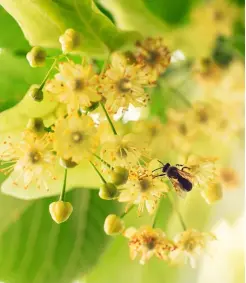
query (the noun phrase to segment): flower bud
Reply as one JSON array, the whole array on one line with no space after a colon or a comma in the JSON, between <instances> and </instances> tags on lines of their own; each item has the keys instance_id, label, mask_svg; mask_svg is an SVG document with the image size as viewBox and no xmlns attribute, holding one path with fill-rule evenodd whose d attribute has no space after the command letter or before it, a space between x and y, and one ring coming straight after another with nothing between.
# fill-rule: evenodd
<instances>
[{"instance_id":1,"label":"flower bud","mask_svg":"<svg viewBox=\"0 0 246 283\"><path fill-rule=\"evenodd\" d=\"M118 216L114 214L111 214L107 216L104 223L104 230L107 235L115 235L120 233L123 232L124 228L124 222Z\"/></svg>"},{"instance_id":2,"label":"flower bud","mask_svg":"<svg viewBox=\"0 0 246 283\"><path fill-rule=\"evenodd\" d=\"M117 188L114 184L110 183L105 183L107 184L103 184L100 189L99 194L100 198L107 200L110 200L116 198L118 196L118 192Z\"/></svg>"},{"instance_id":3,"label":"flower bud","mask_svg":"<svg viewBox=\"0 0 246 283\"><path fill-rule=\"evenodd\" d=\"M43 133L44 131L44 126L43 119L41 118L32 118L28 120L27 126L26 128L33 131L37 133Z\"/></svg>"},{"instance_id":4,"label":"flower bud","mask_svg":"<svg viewBox=\"0 0 246 283\"><path fill-rule=\"evenodd\" d=\"M75 162L71 160L73 159L69 158L69 159L60 158L60 165L65 168L73 168L77 166L78 164Z\"/></svg>"},{"instance_id":5,"label":"flower bud","mask_svg":"<svg viewBox=\"0 0 246 283\"><path fill-rule=\"evenodd\" d=\"M38 46L34 47L33 47L30 52L27 53L26 57L31 67L40 67L44 65L45 64L46 54L45 50L40 47L36 47Z\"/></svg>"},{"instance_id":6,"label":"flower bud","mask_svg":"<svg viewBox=\"0 0 246 283\"><path fill-rule=\"evenodd\" d=\"M62 201L58 200L60 201L52 202L49 206L49 211L53 220L57 223L59 224L66 221L70 216L73 210L71 203Z\"/></svg>"},{"instance_id":7,"label":"flower bud","mask_svg":"<svg viewBox=\"0 0 246 283\"><path fill-rule=\"evenodd\" d=\"M32 85L28 91L28 94L37 102L41 102L43 99L43 93L42 89L38 88L40 87L36 85Z\"/></svg>"},{"instance_id":8,"label":"flower bud","mask_svg":"<svg viewBox=\"0 0 246 283\"><path fill-rule=\"evenodd\" d=\"M212 183L204 190L203 190L201 194L208 204L211 204L221 199L222 199L223 195L222 187L221 184L217 183Z\"/></svg>"},{"instance_id":9,"label":"flower bud","mask_svg":"<svg viewBox=\"0 0 246 283\"><path fill-rule=\"evenodd\" d=\"M64 34L59 37L59 41L61 44L63 53L68 53L76 50L81 44L81 34L78 32L72 29L67 29Z\"/></svg>"},{"instance_id":10,"label":"flower bud","mask_svg":"<svg viewBox=\"0 0 246 283\"><path fill-rule=\"evenodd\" d=\"M111 171L110 178L111 182L116 185L122 185L126 183L128 178L129 173L128 170L123 167L117 166L117 168L116 166L112 172Z\"/></svg>"}]
</instances>

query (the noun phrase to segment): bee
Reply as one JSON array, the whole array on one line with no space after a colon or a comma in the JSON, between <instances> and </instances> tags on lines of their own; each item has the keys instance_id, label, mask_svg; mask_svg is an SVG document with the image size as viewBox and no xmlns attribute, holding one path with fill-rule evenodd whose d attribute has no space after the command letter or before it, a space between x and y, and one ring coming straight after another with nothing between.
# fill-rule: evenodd
<instances>
[{"instance_id":1,"label":"bee","mask_svg":"<svg viewBox=\"0 0 246 283\"><path fill-rule=\"evenodd\" d=\"M162 168L162 173L154 177L166 176L168 177L178 195L182 197L184 196L184 193L189 192L192 190L193 185L192 181L193 177L192 174L188 173L185 169L191 169L188 167L186 167L180 164L176 164L176 166L171 166L169 162L165 164L158 160L161 164L162 166L152 171L154 172ZM182 167L179 170L178 167Z\"/></svg>"}]
</instances>

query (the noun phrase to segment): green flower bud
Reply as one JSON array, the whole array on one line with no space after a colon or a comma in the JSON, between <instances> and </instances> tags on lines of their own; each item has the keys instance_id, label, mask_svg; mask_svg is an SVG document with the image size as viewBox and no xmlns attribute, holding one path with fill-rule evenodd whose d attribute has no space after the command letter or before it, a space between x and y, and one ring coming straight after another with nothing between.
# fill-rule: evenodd
<instances>
[{"instance_id":1,"label":"green flower bud","mask_svg":"<svg viewBox=\"0 0 246 283\"><path fill-rule=\"evenodd\" d=\"M43 93L42 89L38 88L40 87L36 85L33 85L29 88L28 93L36 102L41 102L43 99Z\"/></svg>"},{"instance_id":2,"label":"green flower bud","mask_svg":"<svg viewBox=\"0 0 246 283\"><path fill-rule=\"evenodd\" d=\"M122 167L117 166L117 168L116 166L112 172L111 172L110 176L110 180L113 184L118 185L122 185L126 183L128 178L129 173L128 170Z\"/></svg>"},{"instance_id":3,"label":"green flower bud","mask_svg":"<svg viewBox=\"0 0 246 283\"><path fill-rule=\"evenodd\" d=\"M81 34L78 32L72 29L67 29L64 34L59 37L59 41L61 44L63 53L68 53L76 50L81 44Z\"/></svg>"},{"instance_id":4,"label":"green flower bud","mask_svg":"<svg viewBox=\"0 0 246 283\"><path fill-rule=\"evenodd\" d=\"M65 168L73 168L77 166L78 164L75 162L71 160L73 159L69 158L69 159L60 158L60 165Z\"/></svg>"},{"instance_id":5,"label":"green flower bud","mask_svg":"<svg viewBox=\"0 0 246 283\"><path fill-rule=\"evenodd\" d=\"M204 190L203 190L201 194L208 204L211 204L223 198L223 192L222 187L220 183L212 183Z\"/></svg>"},{"instance_id":6,"label":"green flower bud","mask_svg":"<svg viewBox=\"0 0 246 283\"><path fill-rule=\"evenodd\" d=\"M49 206L49 211L53 220L57 223L59 224L63 222L67 221L71 214L73 210L71 203L62 201L55 201L57 202L52 202Z\"/></svg>"},{"instance_id":7,"label":"green flower bud","mask_svg":"<svg viewBox=\"0 0 246 283\"><path fill-rule=\"evenodd\" d=\"M107 184L103 184L100 189L99 194L100 198L107 200L111 200L117 197L118 196L118 192L117 188L114 184L110 183L105 183Z\"/></svg>"},{"instance_id":8,"label":"green flower bud","mask_svg":"<svg viewBox=\"0 0 246 283\"><path fill-rule=\"evenodd\" d=\"M33 131L37 133L43 133L44 131L44 126L43 119L41 118L33 118L29 119L29 120L27 124L27 127L26 128Z\"/></svg>"},{"instance_id":9,"label":"green flower bud","mask_svg":"<svg viewBox=\"0 0 246 283\"><path fill-rule=\"evenodd\" d=\"M124 232L123 231L125 227L124 222L118 216L114 214L111 214L107 216L104 223L104 230L107 235L116 235L122 232Z\"/></svg>"},{"instance_id":10,"label":"green flower bud","mask_svg":"<svg viewBox=\"0 0 246 283\"><path fill-rule=\"evenodd\" d=\"M33 47L30 52L27 53L26 57L31 67L40 67L44 65L45 64L46 54L45 50L40 47L36 47L38 46L34 47Z\"/></svg>"}]
</instances>

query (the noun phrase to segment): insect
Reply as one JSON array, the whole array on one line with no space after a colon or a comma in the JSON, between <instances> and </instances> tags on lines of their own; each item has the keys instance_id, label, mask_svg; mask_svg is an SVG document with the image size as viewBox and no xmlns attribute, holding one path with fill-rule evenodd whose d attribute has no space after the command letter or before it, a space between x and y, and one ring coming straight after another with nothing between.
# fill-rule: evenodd
<instances>
[{"instance_id":1,"label":"insect","mask_svg":"<svg viewBox=\"0 0 246 283\"><path fill-rule=\"evenodd\" d=\"M162 168L162 173L154 177L166 176L168 177L172 184L175 190L180 196L184 196L184 193L187 192L191 191L193 186L192 179L192 175L183 169L189 169L189 167L186 167L180 164L176 164L176 166L171 166L169 162L165 164L158 160L162 165L162 166L152 171L154 172ZM181 166L181 169L176 168Z\"/></svg>"}]
</instances>

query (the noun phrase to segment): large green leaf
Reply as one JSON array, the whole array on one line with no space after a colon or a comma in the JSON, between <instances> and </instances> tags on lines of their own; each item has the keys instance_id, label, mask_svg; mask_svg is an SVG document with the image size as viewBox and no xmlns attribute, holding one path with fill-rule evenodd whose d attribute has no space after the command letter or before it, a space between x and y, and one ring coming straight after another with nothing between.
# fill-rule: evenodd
<instances>
[{"instance_id":1,"label":"large green leaf","mask_svg":"<svg viewBox=\"0 0 246 283\"><path fill-rule=\"evenodd\" d=\"M29 282L36 283L72 282L79 276L87 272L97 261L104 248L106 243L110 238L106 236L103 230L103 223L105 218L108 214L117 211L114 203L107 201L102 201L97 195L97 193L91 190L76 190L67 194L67 200L73 203L74 211L69 220L65 223L58 225L52 221L48 211L49 203L56 199L50 198L39 200L27 207L24 212L16 209L16 215L15 222L9 224L0 238L0 280L9 283L25 283Z\"/></svg>"},{"instance_id":2,"label":"large green leaf","mask_svg":"<svg viewBox=\"0 0 246 283\"><path fill-rule=\"evenodd\" d=\"M0 35L1 33L0 40L0 48L7 48L13 50L27 50L29 49L29 45L27 41L24 37L23 33L21 29L13 18L1 7L0 8Z\"/></svg>"},{"instance_id":3,"label":"large green leaf","mask_svg":"<svg viewBox=\"0 0 246 283\"><path fill-rule=\"evenodd\" d=\"M72 1L68 0L57 0L49 1L37 0L33 1L29 0L23 1L17 0L1 0L0 3L15 19L20 25L26 37L31 45L38 45L46 47L55 48L60 46L58 39L61 34L68 28L73 28L81 32L84 40L81 49L84 53L96 55L105 55L110 51L118 49L127 43L130 43L136 40L137 33L131 33L118 31L113 23L104 15L100 11L95 5L92 0L85 0L81 1L77 0Z\"/></svg>"}]
</instances>

